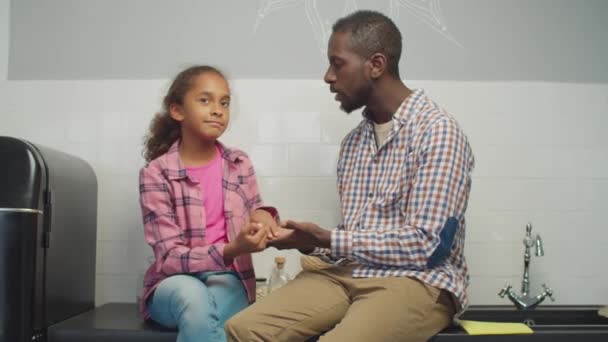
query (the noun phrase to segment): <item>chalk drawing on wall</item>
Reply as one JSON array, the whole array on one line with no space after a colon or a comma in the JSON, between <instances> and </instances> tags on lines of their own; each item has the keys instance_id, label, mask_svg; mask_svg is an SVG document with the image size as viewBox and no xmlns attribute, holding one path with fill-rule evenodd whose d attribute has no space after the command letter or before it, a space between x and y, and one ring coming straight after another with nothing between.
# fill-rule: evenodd
<instances>
[{"instance_id":1,"label":"chalk drawing on wall","mask_svg":"<svg viewBox=\"0 0 608 342\"><path fill-rule=\"evenodd\" d=\"M323 61L326 57L327 47L327 42L331 33L331 28L334 17L331 23L328 18L324 17L317 4L317 0L262 0L257 13L254 29L254 34L256 33L263 20L272 13L280 11L287 8L303 5L305 14L312 30L313 36L320 50ZM341 15L343 16L358 10L356 0L345 0L343 9Z\"/></svg>"},{"instance_id":2,"label":"chalk drawing on wall","mask_svg":"<svg viewBox=\"0 0 608 342\"><path fill-rule=\"evenodd\" d=\"M261 0L260 5L258 9L254 26L254 34L256 34L260 26L265 18L275 13L279 12L288 13L282 10L303 5L304 12L312 30L313 36L320 50L322 59L326 59L327 46L327 42L331 33L332 22L338 18L328 18L324 16L319 8L317 0ZM398 24L401 9L405 9L422 22L440 34L449 41L462 48L464 48L449 31L441 10L440 0L389 0L389 16ZM342 17L357 10L358 6L355 0L344 0L343 4Z\"/></svg>"},{"instance_id":3,"label":"chalk drawing on wall","mask_svg":"<svg viewBox=\"0 0 608 342\"><path fill-rule=\"evenodd\" d=\"M404 8L411 12L411 14L453 43L463 49L463 47L449 31L441 10L440 0L390 0L389 16L396 22L399 22L400 13L400 9Z\"/></svg>"}]
</instances>

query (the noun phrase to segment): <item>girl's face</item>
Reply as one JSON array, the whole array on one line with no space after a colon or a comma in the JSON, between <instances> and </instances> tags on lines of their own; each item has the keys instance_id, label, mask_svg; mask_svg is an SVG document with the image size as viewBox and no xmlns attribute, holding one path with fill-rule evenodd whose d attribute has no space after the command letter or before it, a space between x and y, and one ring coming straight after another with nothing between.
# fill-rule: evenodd
<instances>
[{"instance_id":1,"label":"girl's face","mask_svg":"<svg viewBox=\"0 0 608 342\"><path fill-rule=\"evenodd\" d=\"M192 82L192 85L184 97L181 105L177 104L173 104L169 107L172 118L182 123L182 134L186 134L191 135L195 138L206 140L217 140L225 130L229 122L230 114L230 91L226 80L221 76L214 72L206 72L195 77Z\"/></svg>"}]
</instances>

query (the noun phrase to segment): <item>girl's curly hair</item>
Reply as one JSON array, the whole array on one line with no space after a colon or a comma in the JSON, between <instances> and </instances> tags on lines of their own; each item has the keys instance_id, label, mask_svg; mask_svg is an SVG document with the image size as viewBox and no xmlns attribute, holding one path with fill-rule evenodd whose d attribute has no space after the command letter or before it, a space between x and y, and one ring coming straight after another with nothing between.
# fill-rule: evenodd
<instances>
[{"instance_id":1,"label":"girl's curly hair","mask_svg":"<svg viewBox=\"0 0 608 342\"><path fill-rule=\"evenodd\" d=\"M172 104L183 104L183 100L186 94L192 85L192 81L198 76L204 73L213 72L225 78L221 71L214 67L205 65L189 67L179 73L173 81L163 101L163 107L161 112L155 115L150 124L149 130L144 139L144 143L143 156L146 161L150 162L168 151L172 144L180 138L181 132L181 128L180 123L172 118L169 113L169 109Z\"/></svg>"}]
</instances>

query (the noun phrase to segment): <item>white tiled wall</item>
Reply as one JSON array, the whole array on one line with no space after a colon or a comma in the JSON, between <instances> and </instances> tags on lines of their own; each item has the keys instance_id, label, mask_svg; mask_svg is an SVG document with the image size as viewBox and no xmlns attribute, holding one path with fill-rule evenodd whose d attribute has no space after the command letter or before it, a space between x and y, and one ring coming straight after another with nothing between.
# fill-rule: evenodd
<instances>
[{"instance_id":1,"label":"white tiled wall","mask_svg":"<svg viewBox=\"0 0 608 342\"><path fill-rule=\"evenodd\" d=\"M558 304L608 304L608 274L602 270L608 249L608 231L604 216L608 208L608 142L605 131L608 126L608 85L588 84L440 82L410 82L413 86L425 88L437 101L456 116L469 136L477 161L469 208L466 252L471 270L471 299L474 304L505 303L496 295L507 281L519 288L522 269L522 240L527 221L533 222L535 232L542 234L546 255L532 260L532 288L537 290L544 281L554 289ZM99 207L97 265L97 304L112 301L134 301L138 287L137 282L151 253L143 238L138 204L137 173L143 162L140 156L142 138L168 84L167 80L149 81L0 82L0 134L20 137L80 156L92 164L99 179ZM223 140L249 152L257 169L262 194L266 202L279 208L283 218L314 221L329 229L340 221L335 183L335 163L341 138L361 119L358 113L347 115L341 112L321 81L238 80L231 83L236 101L231 125ZM270 250L253 257L259 276L266 276L276 251ZM297 252L288 252L288 270L295 274L299 269Z\"/></svg>"}]
</instances>

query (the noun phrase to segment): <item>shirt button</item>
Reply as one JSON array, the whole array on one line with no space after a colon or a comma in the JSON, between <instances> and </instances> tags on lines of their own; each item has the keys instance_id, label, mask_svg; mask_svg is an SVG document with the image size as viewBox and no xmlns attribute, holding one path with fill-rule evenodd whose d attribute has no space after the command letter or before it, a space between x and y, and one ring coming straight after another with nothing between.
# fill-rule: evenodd
<instances>
[{"instance_id":1,"label":"shirt button","mask_svg":"<svg viewBox=\"0 0 608 342\"><path fill-rule=\"evenodd\" d=\"M373 197L373 192L369 192L368 195L369 198Z\"/></svg>"}]
</instances>

